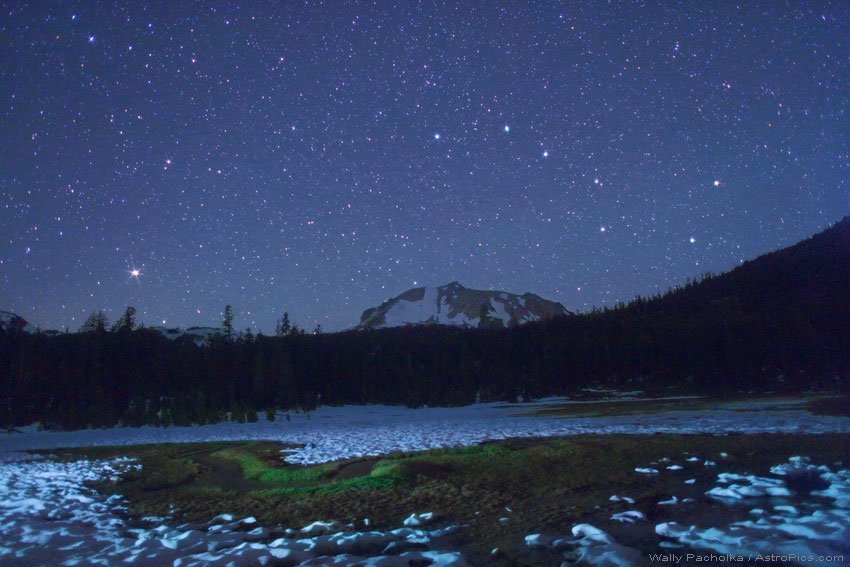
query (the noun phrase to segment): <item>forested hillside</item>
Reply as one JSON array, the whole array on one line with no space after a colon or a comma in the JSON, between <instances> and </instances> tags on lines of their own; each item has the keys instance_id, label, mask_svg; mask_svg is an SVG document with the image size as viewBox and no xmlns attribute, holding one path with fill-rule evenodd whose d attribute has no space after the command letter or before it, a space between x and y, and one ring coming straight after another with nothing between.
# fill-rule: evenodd
<instances>
[{"instance_id":1,"label":"forested hillside","mask_svg":"<svg viewBox=\"0 0 850 567\"><path fill-rule=\"evenodd\" d=\"M264 410L314 407L318 404L371 403L451 405L554 394L568 394L592 384L657 391L730 393L745 390L800 391L814 386L847 389L850 366L850 217L828 230L794 246L755 259L726 274L702 279L654 298L638 298L627 305L501 330L458 329L439 325L326 334L230 338L218 335L201 347L189 337L172 340L153 330L125 326L52 336L12 330L0 331L0 425L17 426L39 421L52 426L71 428L92 426L206 423L223 419L250 420Z\"/></svg>"}]
</instances>

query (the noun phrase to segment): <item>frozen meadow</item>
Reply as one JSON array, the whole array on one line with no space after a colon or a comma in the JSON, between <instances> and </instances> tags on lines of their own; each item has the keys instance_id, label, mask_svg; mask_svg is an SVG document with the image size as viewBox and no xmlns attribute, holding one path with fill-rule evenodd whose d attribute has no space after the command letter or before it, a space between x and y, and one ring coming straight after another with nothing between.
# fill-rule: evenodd
<instances>
[{"instance_id":1,"label":"frozen meadow","mask_svg":"<svg viewBox=\"0 0 850 567\"><path fill-rule=\"evenodd\" d=\"M85 460L63 463L7 452L0 459L0 564L51 565L107 565L124 564L157 566L256 565L352 565L356 564L380 566L405 565L412 561L448 566L465 564L459 553L428 550L432 541L459 529L451 526L432 531L419 526L431 515L425 514L410 516L407 526L385 532L363 531L332 522L315 522L298 530L288 529L270 530L257 524L254 518L237 519L223 514L204 524L168 526L162 518L148 518L140 525L129 525L122 514L126 509L120 496L105 497L86 485L90 482L112 478L138 465L128 459L93 461Z\"/></svg>"},{"instance_id":2,"label":"frozen meadow","mask_svg":"<svg viewBox=\"0 0 850 567\"><path fill-rule=\"evenodd\" d=\"M273 440L294 445L284 456L288 462L306 464L394 452L469 445L488 440L582 434L711 433L821 433L850 431L850 419L816 416L788 407L732 406L716 411L683 411L627 416L567 418L528 415L542 406L563 404L564 400L545 400L528 404L483 404L461 408L325 407L308 414L280 414L275 421L161 429L149 427L67 432L27 431L0 435L0 563L44 564L223 565L408 565L410 561L438 565L464 565L464 558L441 539L464 526L441 525L425 510L415 511L397 530L369 531L365 517L358 526L319 521L303 528L260 526L251 518L220 516L204 524L176 525L161 517L130 525L122 497L106 497L89 486L92 481L114 478L139 464L130 459L61 462L21 453L26 450L81 446L258 439ZM801 456L774 467L767 476L730 474L715 463L716 455L682 457L680 462L648 463L632 473L649 479L662 475L682 475L683 486L689 483L686 467L718 468L716 484L705 493L707 499L751 507L751 520L713 526L686 526L661 519L650 524L627 495L610 497L623 506L610 521L643 526L662 540L661 548L681 553L705 550L720 553L782 553L799 556L834 557L850 553L850 470L810 462ZM565 535L530 534L524 539L529 547L563 556L568 561L633 565L647 559L639 551L620 544L600 526L577 524ZM795 492L801 477L817 478L824 488L807 494ZM659 503L664 510L693 504L673 496Z\"/></svg>"}]
</instances>

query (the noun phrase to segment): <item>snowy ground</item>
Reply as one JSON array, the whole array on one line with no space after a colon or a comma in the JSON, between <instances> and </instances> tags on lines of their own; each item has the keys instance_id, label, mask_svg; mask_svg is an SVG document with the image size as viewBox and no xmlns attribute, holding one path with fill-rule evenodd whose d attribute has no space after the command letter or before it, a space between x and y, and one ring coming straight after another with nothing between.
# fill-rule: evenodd
<instances>
[{"instance_id":1,"label":"snowy ground","mask_svg":"<svg viewBox=\"0 0 850 567\"><path fill-rule=\"evenodd\" d=\"M430 514L414 514L405 521L405 526L388 532L361 531L331 522L315 522L299 530L285 529L271 530L257 525L253 518L236 519L227 515L217 517L206 524L171 527L158 518L151 518L142 526L129 526L122 514L125 508L119 496L105 497L88 487L85 483L112 477L136 465L129 459L61 463L24 455L8 453L0 457L0 564L43 565L109 565L124 564L157 566L258 565L297 565L308 562L312 565L408 565L410 561L444 566L465 564L459 553L430 550L433 541L461 528L453 526L432 530L422 527L432 518Z\"/></svg>"},{"instance_id":2,"label":"snowy ground","mask_svg":"<svg viewBox=\"0 0 850 567\"><path fill-rule=\"evenodd\" d=\"M137 465L131 460L57 462L22 454L7 453L0 457L0 564L55 565L247 565L407 565L411 564L466 565L459 552L439 550L441 538L463 528L455 525L432 530L428 525L434 518L430 513L412 514L400 528L384 532L355 530L354 526L318 521L297 530L259 526L253 518L236 519L226 514L205 523L170 526L160 518L148 518L143 525L128 525L121 496L105 497L86 485L90 482L114 477ZM715 486L706 492L707 497L750 508L752 519L719 526L687 526L665 521L649 524L644 513L628 508L635 502L627 496L612 495L610 500L625 507L610 520L641 524L662 538L660 552L648 553L623 545L602 529L589 524L573 525L570 536L526 535L525 545L559 555L571 563L631 566L657 562L698 561L716 554L727 561L784 562L839 566L850 553L850 470L812 464L803 457L792 457L789 462L774 466L767 477L719 472ZM818 490L800 490L801 483L811 485L813 479L821 482ZM658 504L685 505L688 499L673 499ZM714 466L708 459L701 466Z\"/></svg>"},{"instance_id":3,"label":"snowy ground","mask_svg":"<svg viewBox=\"0 0 850 567\"><path fill-rule=\"evenodd\" d=\"M274 422L261 421L250 424L222 423L206 426L157 428L151 427L55 432L28 431L23 433L0 434L0 452L84 446L263 439L304 446L292 451L286 458L288 462L305 464L327 462L347 458L380 455L392 452L472 445L483 441L519 437L539 437L582 434L713 433L821 433L850 431L850 418L816 416L793 409L766 410L764 405L756 405L749 409L742 408L706 411L681 411L641 415L572 418L526 415L529 409L560 402L552 399L528 404L481 404L458 408L426 408L414 410L400 407L374 406L323 407L309 414L289 414L288 420L281 413Z\"/></svg>"},{"instance_id":4,"label":"snowy ground","mask_svg":"<svg viewBox=\"0 0 850 567\"><path fill-rule=\"evenodd\" d=\"M462 408L409 409L379 406L323 408L309 414L279 415L277 421L162 429L146 427L63 432L0 433L0 563L35 564L252 565L260 564L361 565L407 565L410 559L438 565L463 565L463 559L457 552L441 550L441 538L459 527L429 528L429 515L412 516L403 528L384 532L355 530L353 526L319 523L297 530L259 526L251 519L216 518L207 524L174 526L157 517L140 526L126 524L122 499L100 495L86 484L91 481L113 477L137 464L130 460L55 462L16 451L77 446L224 440L266 439L301 445L285 457L293 463L314 463L392 452L467 445L494 439L580 434L779 432L820 433L850 431L850 418L818 417L786 407L770 408L764 405L707 411L685 411L613 417L558 418L526 415L538 404L478 405ZM751 520L716 526L686 526L664 521L646 527L662 539L662 547L682 556L699 550L723 553L746 551L811 557L850 555L850 471L811 464L800 458L774 468L769 476L719 474L707 498L752 506ZM630 566L646 559L637 550L621 545L603 530L585 523L573 526L571 536L528 535L527 544L568 558ZM648 463L633 473L653 477L659 474L684 474L683 467L696 464L692 455L686 462ZM626 495L615 497L624 506L610 521L640 525L647 520ZM819 479L823 489L805 494L795 494L795 480L807 475ZM666 509L690 504L673 496L660 504ZM717 466L707 458L700 466Z\"/></svg>"},{"instance_id":5,"label":"snowy ground","mask_svg":"<svg viewBox=\"0 0 850 567\"><path fill-rule=\"evenodd\" d=\"M570 562L627 566L654 563L743 563L763 563L843 565L850 554L850 469L835 470L825 465L813 465L806 457L792 457L789 462L772 466L769 477L744 474L718 473L716 486L705 492L707 496L733 506L747 506L752 519L719 526L686 526L673 522L658 522L653 531L662 538L660 552L647 553L622 545L604 530L586 523L572 526L571 536L527 535L525 545L563 555ZM610 520L632 524L648 522L646 516L638 509L614 513ZM658 503L663 506L681 506L695 501L675 497ZM633 505L631 498L613 495L610 501ZM822 486L820 490L804 489L815 484ZM713 461L705 460L705 466L716 466Z\"/></svg>"}]
</instances>

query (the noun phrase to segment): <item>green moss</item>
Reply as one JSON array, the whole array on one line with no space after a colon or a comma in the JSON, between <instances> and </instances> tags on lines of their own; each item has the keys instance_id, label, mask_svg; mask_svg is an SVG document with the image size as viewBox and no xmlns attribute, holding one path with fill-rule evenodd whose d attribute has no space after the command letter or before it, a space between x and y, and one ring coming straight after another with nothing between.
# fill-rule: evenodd
<instances>
[{"instance_id":1,"label":"green moss","mask_svg":"<svg viewBox=\"0 0 850 567\"><path fill-rule=\"evenodd\" d=\"M244 479L255 481L270 486L257 488L254 492L261 495L282 496L286 495L325 494L356 490L373 490L390 487L404 480L405 476L401 466L394 459L378 461L367 473L349 478L335 478L336 474L349 463L337 463L306 466L288 465L280 460L279 454L272 460L261 456L254 445L249 443L239 446L227 447L209 455L214 458L239 462Z\"/></svg>"},{"instance_id":2,"label":"green moss","mask_svg":"<svg viewBox=\"0 0 850 567\"><path fill-rule=\"evenodd\" d=\"M262 460L254 454L247 451L245 446L231 447L216 451L210 454L211 457L230 460L239 462L245 479L256 480L268 468Z\"/></svg>"},{"instance_id":3,"label":"green moss","mask_svg":"<svg viewBox=\"0 0 850 567\"><path fill-rule=\"evenodd\" d=\"M254 452L255 448L251 443L241 446L231 447L212 453L211 457L236 461L240 464L245 479L259 481L264 483L293 485L314 484L328 480L335 471L339 468L339 464L329 465L299 466L284 464L278 455L272 463L263 459Z\"/></svg>"},{"instance_id":4,"label":"green moss","mask_svg":"<svg viewBox=\"0 0 850 567\"><path fill-rule=\"evenodd\" d=\"M368 475L326 484L311 486L302 486L292 485L254 491L250 495L260 497L287 496L326 495L331 494L362 490L378 490L390 488L403 480L399 475Z\"/></svg>"},{"instance_id":5,"label":"green moss","mask_svg":"<svg viewBox=\"0 0 850 567\"><path fill-rule=\"evenodd\" d=\"M239 462L244 478L271 485L268 490L275 494L333 493L349 490L386 488L408 480L421 471L421 465L443 465L462 466L485 461L505 452L502 447L492 444L461 448L439 449L411 454L398 454L389 456L374 463L368 473L345 479L338 479L334 476L350 462L305 466L287 465L276 458L273 462L262 458L250 443L218 450L209 456Z\"/></svg>"},{"instance_id":6,"label":"green moss","mask_svg":"<svg viewBox=\"0 0 850 567\"><path fill-rule=\"evenodd\" d=\"M413 464L426 462L432 464L455 465L469 464L488 460L505 453L505 448L500 445L487 443L482 445L454 448L445 448L423 451L411 454L395 454L384 460L401 464Z\"/></svg>"}]
</instances>

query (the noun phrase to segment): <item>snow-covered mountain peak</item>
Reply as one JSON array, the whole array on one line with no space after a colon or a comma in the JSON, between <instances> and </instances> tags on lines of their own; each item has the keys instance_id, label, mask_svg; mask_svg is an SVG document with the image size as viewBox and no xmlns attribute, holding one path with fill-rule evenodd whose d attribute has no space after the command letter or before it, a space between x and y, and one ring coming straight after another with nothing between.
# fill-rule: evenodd
<instances>
[{"instance_id":1,"label":"snow-covered mountain peak","mask_svg":"<svg viewBox=\"0 0 850 567\"><path fill-rule=\"evenodd\" d=\"M0 329L5 330L17 330L29 333L33 333L37 332L37 328L31 325L22 317L14 313L0 310Z\"/></svg>"},{"instance_id":2,"label":"snow-covered mountain peak","mask_svg":"<svg viewBox=\"0 0 850 567\"><path fill-rule=\"evenodd\" d=\"M412 288L378 306L364 311L357 329L369 329L426 324L438 324L469 327L496 328L512 326L571 313L559 303L547 300L531 293L521 295L500 291L478 290L467 288L458 282L454 281L443 286Z\"/></svg>"}]
</instances>

